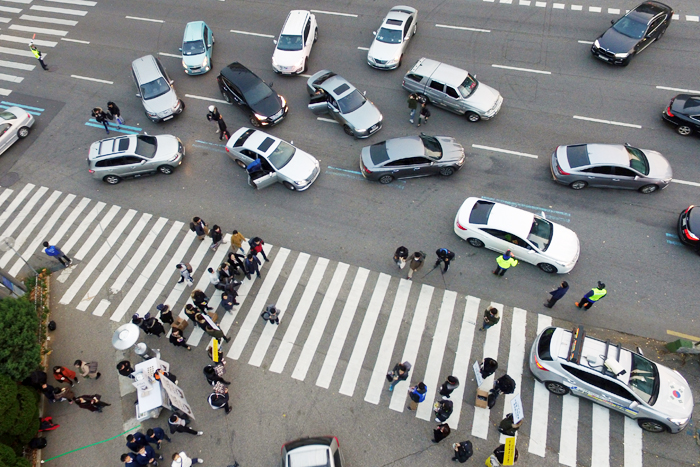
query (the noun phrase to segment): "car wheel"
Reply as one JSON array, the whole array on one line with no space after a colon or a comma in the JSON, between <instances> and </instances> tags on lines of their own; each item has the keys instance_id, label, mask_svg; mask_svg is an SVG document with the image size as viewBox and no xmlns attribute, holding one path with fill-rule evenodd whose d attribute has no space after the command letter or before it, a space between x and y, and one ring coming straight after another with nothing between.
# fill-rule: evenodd
<instances>
[{"instance_id":1,"label":"car wheel","mask_svg":"<svg viewBox=\"0 0 700 467\"><path fill-rule=\"evenodd\" d=\"M224 99L227 103L231 104L232 100L230 96L226 92L222 91L222 95Z\"/></svg>"},{"instance_id":2,"label":"car wheel","mask_svg":"<svg viewBox=\"0 0 700 467\"><path fill-rule=\"evenodd\" d=\"M634 54L630 54L628 57L621 62L621 66L625 67L628 66L632 59L633 55Z\"/></svg>"},{"instance_id":3,"label":"car wheel","mask_svg":"<svg viewBox=\"0 0 700 467\"><path fill-rule=\"evenodd\" d=\"M259 121L255 116L251 116L249 120L252 126L253 125L255 127L260 127L261 125Z\"/></svg>"},{"instance_id":4,"label":"car wheel","mask_svg":"<svg viewBox=\"0 0 700 467\"><path fill-rule=\"evenodd\" d=\"M414 37L417 31L417 25L416 23L414 27L413 34L412 34Z\"/></svg>"},{"instance_id":5,"label":"car wheel","mask_svg":"<svg viewBox=\"0 0 700 467\"><path fill-rule=\"evenodd\" d=\"M476 238L468 238L467 241L471 246L478 248L482 248L485 246L483 242L480 240Z\"/></svg>"},{"instance_id":6,"label":"car wheel","mask_svg":"<svg viewBox=\"0 0 700 467\"><path fill-rule=\"evenodd\" d=\"M576 190L580 190L586 188L588 185L588 183L584 181L578 180L580 181L576 181L572 182L569 186L573 189Z\"/></svg>"},{"instance_id":7,"label":"car wheel","mask_svg":"<svg viewBox=\"0 0 700 467\"><path fill-rule=\"evenodd\" d=\"M639 190L641 193L646 194L652 193L658 190L658 186L656 185L651 184L641 187Z\"/></svg>"},{"instance_id":8,"label":"car wheel","mask_svg":"<svg viewBox=\"0 0 700 467\"><path fill-rule=\"evenodd\" d=\"M350 136L354 136L354 132L352 130L348 125L344 125L343 128L345 133Z\"/></svg>"},{"instance_id":9,"label":"car wheel","mask_svg":"<svg viewBox=\"0 0 700 467\"><path fill-rule=\"evenodd\" d=\"M168 175L172 174L174 170L173 169L171 166L165 165L163 165L158 167L158 171L163 174Z\"/></svg>"},{"instance_id":10,"label":"car wheel","mask_svg":"<svg viewBox=\"0 0 700 467\"><path fill-rule=\"evenodd\" d=\"M689 126L683 125L679 126L678 126L676 130L678 134L682 135L683 136L688 136L692 133L692 129Z\"/></svg>"},{"instance_id":11,"label":"car wheel","mask_svg":"<svg viewBox=\"0 0 700 467\"><path fill-rule=\"evenodd\" d=\"M639 427L646 431L656 433L660 433L665 431L668 429L665 425L653 420L649 419L640 419L636 422L638 422Z\"/></svg>"},{"instance_id":12,"label":"car wheel","mask_svg":"<svg viewBox=\"0 0 700 467\"><path fill-rule=\"evenodd\" d=\"M185 110L186 106L184 102L185 101L179 100L180 104L181 104L181 108L179 113L181 113Z\"/></svg>"},{"instance_id":13,"label":"car wheel","mask_svg":"<svg viewBox=\"0 0 700 467\"><path fill-rule=\"evenodd\" d=\"M213 33L212 36L212 45L215 44L215 37Z\"/></svg>"},{"instance_id":14,"label":"car wheel","mask_svg":"<svg viewBox=\"0 0 700 467\"><path fill-rule=\"evenodd\" d=\"M538 266L540 269L546 273L555 273L558 271L556 267L550 264L546 263L539 263Z\"/></svg>"},{"instance_id":15,"label":"car wheel","mask_svg":"<svg viewBox=\"0 0 700 467\"><path fill-rule=\"evenodd\" d=\"M242 161L237 159L236 162L238 165L239 166L244 169L246 168L246 164Z\"/></svg>"},{"instance_id":16,"label":"car wheel","mask_svg":"<svg viewBox=\"0 0 700 467\"><path fill-rule=\"evenodd\" d=\"M387 184L391 183L394 179L395 178L391 175L388 175L388 174L381 177L380 176L379 182L382 184Z\"/></svg>"},{"instance_id":17,"label":"car wheel","mask_svg":"<svg viewBox=\"0 0 700 467\"><path fill-rule=\"evenodd\" d=\"M552 393L556 395L562 396L566 395L571 391L567 387L559 383L550 381L546 381L544 384L546 389Z\"/></svg>"},{"instance_id":18,"label":"car wheel","mask_svg":"<svg viewBox=\"0 0 700 467\"><path fill-rule=\"evenodd\" d=\"M17 134L18 138L22 139L28 136L30 131L30 130L28 127L24 126L22 128L21 126L17 132Z\"/></svg>"},{"instance_id":19,"label":"car wheel","mask_svg":"<svg viewBox=\"0 0 700 467\"><path fill-rule=\"evenodd\" d=\"M318 38L318 28L316 28L315 31L314 35L314 39L313 41L314 43L317 42Z\"/></svg>"},{"instance_id":20,"label":"car wheel","mask_svg":"<svg viewBox=\"0 0 700 467\"><path fill-rule=\"evenodd\" d=\"M104 177L103 176L103 181L111 185L115 185L121 182L121 178L115 175L108 175Z\"/></svg>"},{"instance_id":21,"label":"car wheel","mask_svg":"<svg viewBox=\"0 0 700 467\"><path fill-rule=\"evenodd\" d=\"M481 118L477 113L469 111L465 113L467 120L473 123L478 122Z\"/></svg>"},{"instance_id":22,"label":"car wheel","mask_svg":"<svg viewBox=\"0 0 700 467\"><path fill-rule=\"evenodd\" d=\"M439 170L440 175L445 176L449 176L453 175L455 171L453 167L444 167Z\"/></svg>"},{"instance_id":23,"label":"car wheel","mask_svg":"<svg viewBox=\"0 0 700 467\"><path fill-rule=\"evenodd\" d=\"M283 184L286 188L292 191L296 191L296 187L292 184L289 182L284 181Z\"/></svg>"}]
</instances>

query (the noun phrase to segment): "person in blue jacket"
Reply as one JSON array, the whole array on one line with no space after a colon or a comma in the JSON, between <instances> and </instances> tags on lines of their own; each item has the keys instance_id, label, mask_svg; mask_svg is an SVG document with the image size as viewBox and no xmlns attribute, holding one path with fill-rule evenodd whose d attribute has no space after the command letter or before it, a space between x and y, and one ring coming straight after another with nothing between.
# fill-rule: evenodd
<instances>
[{"instance_id":1,"label":"person in blue jacket","mask_svg":"<svg viewBox=\"0 0 700 467\"><path fill-rule=\"evenodd\" d=\"M560 299L564 297L564 295L568 292L569 286L567 282L563 281L556 289L549 292L552 297L547 300L549 301L543 305L548 308L552 308L556 302Z\"/></svg>"},{"instance_id":2,"label":"person in blue jacket","mask_svg":"<svg viewBox=\"0 0 700 467\"><path fill-rule=\"evenodd\" d=\"M68 257L56 246L50 246L48 242L44 241L43 245L45 248L45 252L48 256L55 257L64 267L68 267L73 261Z\"/></svg>"}]
</instances>

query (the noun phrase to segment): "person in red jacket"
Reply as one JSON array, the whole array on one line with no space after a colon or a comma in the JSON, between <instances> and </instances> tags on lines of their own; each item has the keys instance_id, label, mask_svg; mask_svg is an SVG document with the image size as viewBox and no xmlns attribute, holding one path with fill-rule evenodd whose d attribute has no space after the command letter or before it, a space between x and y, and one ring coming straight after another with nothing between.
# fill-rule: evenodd
<instances>
[{"instance_id":1,"label":"person in red jacket","mask_svg":"<svg viewBox=\"0 0 700 467\"><path fill-rule=\"evenodd\" d=\"M53 366L53 374L55 379L60 382L68 382L72 388L73 385L74 387L74 383L79 383L78 379L75 372L65 367L59 366Z\"/></svg>"}]
</instances>

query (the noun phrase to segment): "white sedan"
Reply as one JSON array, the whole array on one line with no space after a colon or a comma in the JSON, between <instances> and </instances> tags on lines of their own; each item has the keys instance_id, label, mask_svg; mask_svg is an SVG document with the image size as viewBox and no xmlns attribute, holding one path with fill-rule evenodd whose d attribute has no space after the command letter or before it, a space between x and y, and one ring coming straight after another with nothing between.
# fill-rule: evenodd
<instances>
[{"instance_id":1,"label":"white sedan","mask_svg":"<svg viewBox=\"0 0 700 467\"><path fill-rule=\"evenodd\" d=\"M371 66L378 69L389 70L400 67L403 55L411 39L415 34L417 30L417 10L408 6L396 6L392 8L384 19L381 26L378 31L374 31L375 38L368 51L367 59L367 63Z\"/></svg>"},{"instance_id":2,"label":"white sedan","mask_svg":"<svg viewBox=\"0 0 700 467\"><path fill-rule=\"evenodd\" d=\"M0 154L4 153L13 143L28 136L35 120L34 117L25 110L19 107L10 107L0 112Z\"/></svg>"},{"instance_id":3,"label":"white sedan","mask_svg":"<svg viewBox=\"0 0 700 467\"><path fill-rule=\"evenodd\" d=\"M535 265L545 272L562 274L570 272L577 262L581 247L576 233L569 229L532 213L510 206L492 201L470 196L463 204L455 217L454 228L455 233L471 245L478 248L484 247L499 252L512 251L516 259Z\"/></svg>"}]
</instances>

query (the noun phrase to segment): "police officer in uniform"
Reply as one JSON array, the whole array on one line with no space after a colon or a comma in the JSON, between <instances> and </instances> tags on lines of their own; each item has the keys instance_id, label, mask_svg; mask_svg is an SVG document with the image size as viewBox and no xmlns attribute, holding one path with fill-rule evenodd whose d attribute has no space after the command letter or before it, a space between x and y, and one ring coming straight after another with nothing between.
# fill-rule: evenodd
<instances>
[{"instance_id":1,"label":"police officer in uniform","mask_svg":"<svg viewBox=\"0 0 700 467\"><path fill-rule=\"evenodd\" d=\"M37 48L32 39L29 44L31 52L32 52L35 57L39 62L44 70L48 70L48 66L44 63L42 54Z\"/></svg>"},{"instance_id":2,"label":"police officer in uniform","mask_svg":"<svg viewBox=\"0 0 700 467\"><path fill-rule=\"evenodd\" d=\"M511 250L507 250L503 255L499 255L496 259L497 264L497 268L493 272L493 274L499 276L503 276L508 269L517 265L518 261L514 257Z\"/></svg>"},{"instance_id":3,"label":"police officer in uniform","mask_svg":"<svg viewBox=\"0 0 700 467\"><path fill-rule=\"evenodd\" d=\"M593 304L601 299L608 294L605 288L605 284L600 281L598 281L597 287L592 288L589 292L584 295L580 301L575 303L578 308L582 307L587 310L590 309Z\"/></svg>"}]
</instances>

